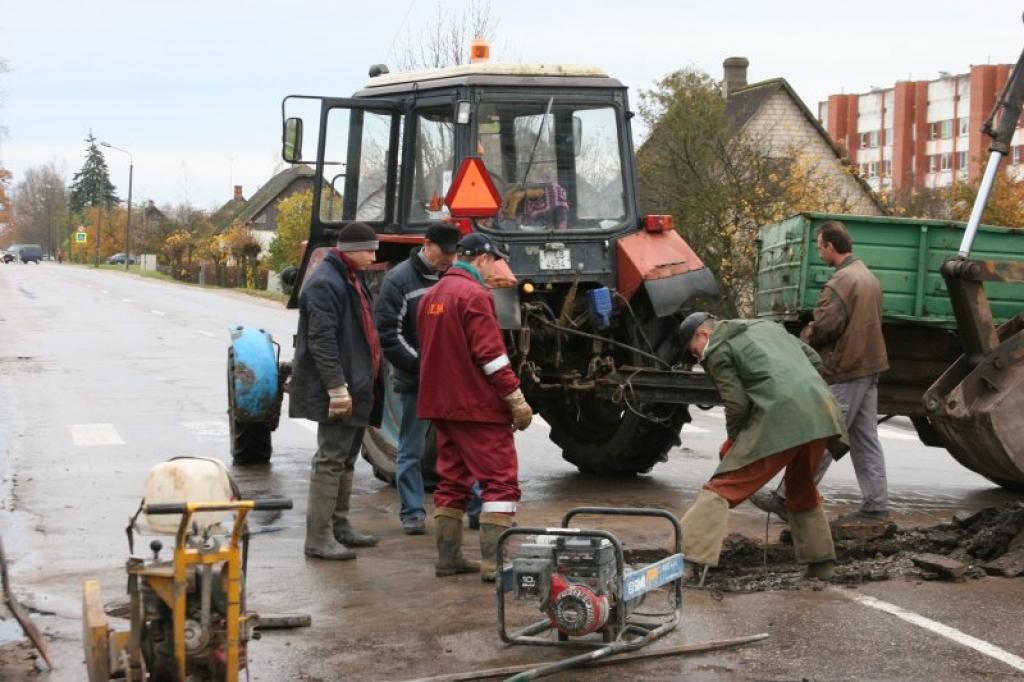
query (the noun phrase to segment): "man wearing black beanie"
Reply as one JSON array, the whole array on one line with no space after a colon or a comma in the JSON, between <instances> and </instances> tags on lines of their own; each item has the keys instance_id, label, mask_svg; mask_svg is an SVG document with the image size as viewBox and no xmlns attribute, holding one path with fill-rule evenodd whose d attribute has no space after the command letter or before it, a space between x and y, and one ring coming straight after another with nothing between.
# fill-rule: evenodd
<instances>
[{"instance_id":1,"label":"man wearing black beanie","mask_svg":"<svg viewBox=\"0 0 1024 682\"><path fill-rule=\"evenodd\" d=\"M355 531L348 518L355 465L366 426L380 426L382 410L381 350L373 320L370 294L360 271L374 263L378 242L374 229L355 221L340 230L337 245L306 278L299 296L300 313L289 393L289 416L318 421L318 448L313 458L308 497L305 553L307 557L337 560L353 559L356 555L351 547L376 545L375 536Z\"/></svg>"}]
</instances>

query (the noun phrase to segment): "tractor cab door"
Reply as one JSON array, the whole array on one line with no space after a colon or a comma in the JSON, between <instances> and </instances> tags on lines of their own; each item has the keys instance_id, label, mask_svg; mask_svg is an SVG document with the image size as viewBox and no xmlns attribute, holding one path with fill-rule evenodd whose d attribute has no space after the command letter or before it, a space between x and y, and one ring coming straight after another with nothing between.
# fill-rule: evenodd
<instances>
[{"instance_id":1,"label":"tractor cab door","mask_svg":"<svg viewBox=\"0 0 1024 682\"><path fill-rule=\"evenodd\" d=\"M395 222L401 119L398 102L388 100L327 98L289 95L282 104L283 121L282 158L296 167L296 176L309 178L312 189L312 215L308 242L294 284L288 307L297 308L302 282L323 256L325 248L334 245L339 230L352 221L364 222L379 231ZM310 125L315 126L315 132L307 130Z\"/></svg>"}]
</instances>

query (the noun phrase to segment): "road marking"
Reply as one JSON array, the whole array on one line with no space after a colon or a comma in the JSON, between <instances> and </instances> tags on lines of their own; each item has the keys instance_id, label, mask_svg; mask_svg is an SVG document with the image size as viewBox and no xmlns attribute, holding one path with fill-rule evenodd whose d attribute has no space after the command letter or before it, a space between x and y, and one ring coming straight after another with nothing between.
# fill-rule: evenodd
<instances>
[{"instance_id":1,"label":"road marking","mask_svg":"<svg viewBox=\"0 0 1024 682\"><path fill-rule=\"evenodd\" d=\"M125 445L125 443L113 425L108 423L99 423L95 424L85 424L69 425L74 445L83 447L94 446Z\"/></svg>"},{"instance_id":2,"label":"road marking","mask_svg":"<svg viewBox=\"0 0 1024 682\"><path fill-rule=\"evenodd\" d=\"M124 298L122 298L121 301L127 303L131 303L133 302L132 299Z\"/></svg>"},{"instance_id":3,"label":"road marking","mask_svg":"<svg viewBox=\"0 0 1024 682\"><path fill-rule=\"evenodd\" d=\"M725 416L723 412L719 411L701 410L695 414L706 416L719 420L724 420Z\"/></svg>"},{"instance_id":4,"label":"road marking","mask_svg":"<svg viewBox=\"0 0 1024 682\"><path fill-rule=\"evenodd\" d=\"M229 432L227 424L221 421L212 421L181 422L180 425L200 437L220 439L228 435Z\"/></svg>"},{"instance_id":5,"label":"road marking","mask_svg":"<svg viewBox=\"0 0 1024 682\"><path fill-rule=\"evenodd\" d=\"M203 335L209 337L216 337L216 334L203 330L195 330L197 334Z\"/></svg>"},{"instance_id":6,"label":"road marking","mask_svg":"<svg viewBox=\"0 0 1024 682\"><path fill-rule=\"evenodd\" d=\"M150 313L160 316L164 316L167 315L163 312L155 309L151 309Z\"/></svg>"},{"instance_id":7,"label":"road marking","mask_svg":"<svg viewBox=\"0 0 1024 682\"><path fill-rule=\"evenodd\" d=\"M290 418L291 422L305 429L314 433L317 433L318 429L318 423L310 421L305 419L299 418Z\"/></svg>"},{"instance_id":8,"label":"road marking","mask_svg":"<svg viewBox=\"0 0 1024 682\"><path fill-rule=\"evenodd\" d=\"M878 433L880 437L894 440L917 441L919 440L918 436L913 433L892 427L878 426Z\"/></svg>"},{"instance_id":9,"label":"road marking","mask_svg":"<svg viewBox=\"0 0 1024 682\"><path fill-rule=\"evenodd\" d=\"M101 289L101 292L105 294L109 294L110 293L109 290Z\"/></svg>"},{"instance_id":10,"label":"road marking","mask_svg":"<svg viewBox=\"0 0 1024 682\"><path fill-rule=\"evenodd\" d=\"M986 641L974 637L954 628L902 608L896 605L862 594L850 594L848 590L836 589L834 591L863 605L888 613L908 622L970 648L1006 664L1024 673L1024 659Z\"/></svg>"},{"instance_id":11,"label":"road marking","mask_svg":"<svg viewBox=\"0 0 1024 682\"><path fill-rule=\"evenodd\" d=\"M705 428L689 423L683 426L683 428L686 432L691 433L710 433L710 429Z\"/></svg>"}]
</instances>

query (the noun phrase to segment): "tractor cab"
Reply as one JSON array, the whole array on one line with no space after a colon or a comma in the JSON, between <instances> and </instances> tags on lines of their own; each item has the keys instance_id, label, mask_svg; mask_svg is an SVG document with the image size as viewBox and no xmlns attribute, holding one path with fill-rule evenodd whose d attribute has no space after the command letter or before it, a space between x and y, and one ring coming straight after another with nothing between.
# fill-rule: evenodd
<instances>
[{"instance_id":1,"label":"tractor cab","mask_svg":"<svg viewBox=\"0 0 1024 682\"><path fill-rule=\"evenodd\" d=\"M580 268L585 278L611 285L607 240L636 230L640 225L626 87L593 67L483 63L441 69L393 74L375 66L365 87L347 99L292 96L284 100L284 160L307 164L316 169L310 247L329 245L342 225L357 220L372 225L381 237L380 262L404 258L432 222L450 219L444 200L461 161L469 156L481 158L502 202L497 214L465 228L485 231L511 249L511 268L517 275L538 283L571 279ZM303 132L312 122L318 129L315 138Z\"/></svg>"}]
</instances>

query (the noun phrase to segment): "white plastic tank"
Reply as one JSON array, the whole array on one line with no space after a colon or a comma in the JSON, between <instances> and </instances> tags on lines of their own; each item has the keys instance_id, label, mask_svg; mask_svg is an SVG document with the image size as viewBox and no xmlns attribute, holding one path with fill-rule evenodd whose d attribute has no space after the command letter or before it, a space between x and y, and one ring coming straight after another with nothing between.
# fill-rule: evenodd
<instances>
[{"instance_id":1,"label":"white plastic tank","mask_svg":"<svg viewBox=\"0 0 1024 682\"><path fill-rule=\"evenodd\" d=\"M224 464L219 460L210 458L180 457L156 465L148 473L144 486L144 500L146 504L159 504L193 502L226 502L234 500L230 477ZM176 533L181 520L181 514L153 515L146 514L146 521L151 533L172 535ZM196 513L193 518L201 530L215 526L229 516L230 511Z\"/></svg>"}]
</instances>

